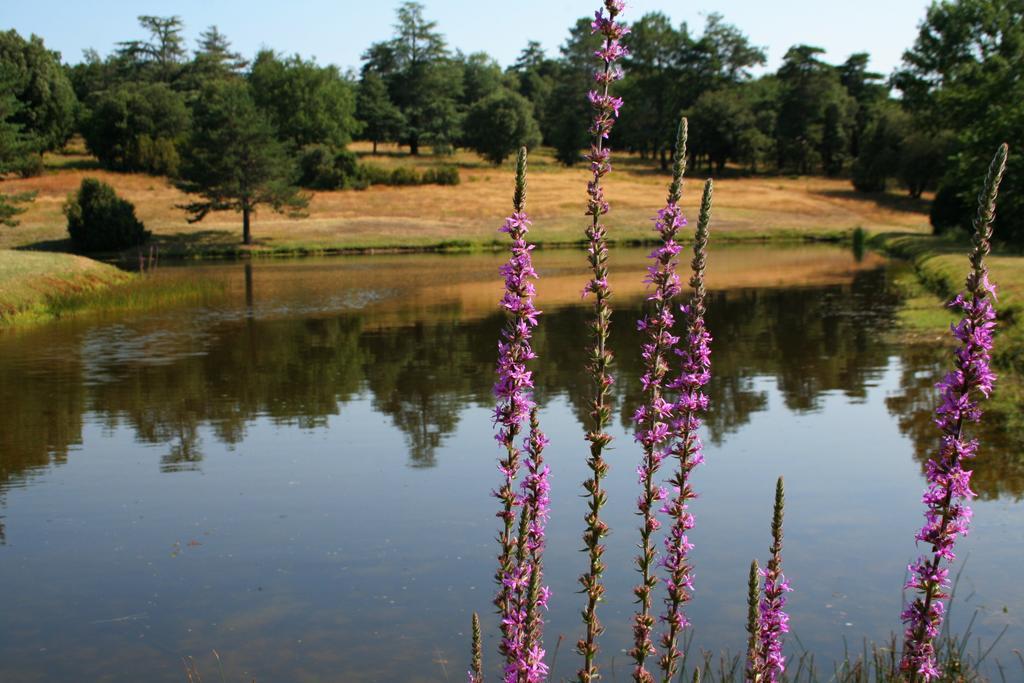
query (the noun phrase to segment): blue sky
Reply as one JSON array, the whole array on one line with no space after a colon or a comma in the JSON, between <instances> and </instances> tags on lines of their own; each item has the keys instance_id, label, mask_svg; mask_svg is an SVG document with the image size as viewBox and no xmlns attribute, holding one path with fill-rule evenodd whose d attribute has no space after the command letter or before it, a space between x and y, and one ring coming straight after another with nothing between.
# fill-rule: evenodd
<instances>
[{"instance_id":1,"label":"blue sky","mask_svg":"<svg viewBox=\"0 0 1024 683\"><path fill-rule=\"evenodd\" d=\"M134 17L141 14L182 16L190 46L202 28L215 23L244 55L251 56L263 45L345 67L358 67L362 51L372 42L389 38L397 0L296 0L270 3L253 0L96 0L90 3L67 0L3 0L0 27L42 35L48 46L61 52L65 61L79 61L83 49L91 47L106 55L118 40L143 37ZM634 0L627 5L626 19L633 19L649 11L663 11L676 23L686 21L699 31L707 13L718 12L752 38L753 43L767 48L770 69L776 68L789 45L803 42L825 47L828 61L839 62L855 51L868 51L872 56L872 69L888 74L900 63L901 54L913 41L929 0L784 0L778 3L765 0ZM529 39L539 40L553 56L574 19L592 12L597 0L424 0L427 16L438 22L450 45L468 52L484 50L508 66Z\"/></svg>"}]
</instances>

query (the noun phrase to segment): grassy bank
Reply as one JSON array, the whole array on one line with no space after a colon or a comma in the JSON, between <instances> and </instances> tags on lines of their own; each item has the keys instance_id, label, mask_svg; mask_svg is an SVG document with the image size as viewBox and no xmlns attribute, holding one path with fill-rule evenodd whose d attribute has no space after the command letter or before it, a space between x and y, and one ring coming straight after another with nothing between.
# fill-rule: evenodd
<instances>
[{"instance_id":1,"label":"grassy bank","mask_svg":"<svg viewBox=\"0 0 1024 683\"><path fill-rule=\"evenodd\" d=\"M462 183L457 186L372 187L364 191L313 192L308 217L293 220L265 210L258 213L253 226L256 246L240 247L241 220L237 213L214 213L198 224L188 224L181 206L190 199L165 178L103 171L83 152L47 156L47 172L39 178L3 180L5 192L36 191L36 198L15 229L0 231L0 248L23 247L66 249L65 221L60 206L85 177L99 177L136 205L137 213L152 232L163 256L228 257L246 254L319 254L414 250L452 251L490 248L501 241L496 229L510 209L513 172L509 164L496 168L463 151L450 157L411 157L396 150L382 148L382 154L371 156L368 149L355 145L364 162L386 167L427 167L443 163L458 167ZM799 240L836 240L848 238L858 226L872 233L887 231L927 233L926 202L897 194L865 195L855 193L846 179L753 176L716 179L714 238L720 241ZM544 246L577 245L582 238L587 171L582 164L569 170L557 164L547 149L532 154L528 206L535 223L530 237ZM640 244L654 237L650 219L663 202L668 178L652 161L621 154L607 192L614 209L607 219L612 239L621 244ZM695 216L702 175L693 171L683 199L688 215Z\"/></svg>"},{"instance_id":2,"label":"grassy bank","mask_svg":"<svg viewBox=\"0 0 1024 683\"><path fill-rule=\"evenodd\" d=\"M923 335L951 339L946 331L953 316L939 308L936 296L947 299L963 289L969 266L967 255L971 247L967 240L903 234L879 234L871 239L870 245L887 253L910 261L920 283L926 291L910 289L902 320L910 330ZM997 252L987 259L991 280L998 287L998 330L993 359L1001 380L991 402L992 409L1003 420L1008 434L1018 441L1024 441L1024 416L1019 408L1024 402L1024 256Z\"/></svg>"},{"instance_id":3,"label":"grassy bank","mask_svg":"<svg viewBox=\"0 0 1024 683\"><path fill-rule=\"evenodd\" d=\"M80 256L60 253L0 250L0 329L18 327L85 314L146 310L178 303L192 303L215 295L222 289L219 285L201 280L166 280L157 276L141 276L127 273L113 266Z\"/></svg>"}]
</instances>

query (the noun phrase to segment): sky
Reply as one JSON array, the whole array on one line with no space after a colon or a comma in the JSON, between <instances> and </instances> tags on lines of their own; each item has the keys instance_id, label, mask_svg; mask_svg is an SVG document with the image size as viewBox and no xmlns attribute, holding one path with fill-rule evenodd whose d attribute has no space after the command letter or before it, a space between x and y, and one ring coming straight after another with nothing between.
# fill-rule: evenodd
<instances>
[{"instance_id":1,"label":"sky","mask_svg":"<svg viewBox=\"0 0 1024 683\"><path fill-rule=\"evenodd\" d=\"M145 37L136 20L136 15L179 15L184 20L190 48L203 28L215 24L231 40L235 49L250 58L261 46L314 58L320 62L358 69L362 52L372 43L390 38L397 0L295 0L271 3L254 0L123 0L0 0L0 28L41 35L49 48L60 51L65 62L80 62L83 49L94 48L103 56L110 52L118 41ZM912 44L930 0L695 0L628 0L624 20L633 20L650 11L662 11L676 24L685 21L699 34L708 13L718 12L767 51L769 71L777 68L788 47L802 42L826 48L825 59L837 64L854 52L865 51L872 55L871 69L888 75L900 64L902 52ZM553 57L576 18L593 13L599 0L423 0L427 18L436 21L450 46L467 52L486 51L504 66L510 65L529 40L538 40Z\"/></svg>"}]
</instances>

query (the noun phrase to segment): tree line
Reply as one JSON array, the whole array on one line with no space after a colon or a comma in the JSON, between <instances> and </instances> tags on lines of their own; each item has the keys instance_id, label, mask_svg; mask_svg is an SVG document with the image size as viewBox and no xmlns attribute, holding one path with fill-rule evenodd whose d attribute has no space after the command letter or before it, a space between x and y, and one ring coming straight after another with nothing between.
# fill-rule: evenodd
<instances>
[{"instance_id":1,"label":"tree line","mask_svg":"<svg viewBox=\"0 0 1024 683\"><path fill-rule=\"evenodd\" d=\"M549 145L563 165L579 164L586 143L587 93L591 86L590 64L597 42L587 18L577 20L554 58L532 40L504 70L489 54L453 51L421 3L407 2L398 8L392 38L368 46L358 72L263 48L251 61L238 54L217 27L207 28L190 51L180 17L139 16L144 38L122 41L107 57L89 49L81 62L67 66L35 36L25 39L12 30L0 35L0 171L30 174L41 171L40 152L60 148L77 132L105 168L170 176L199 198L187 207L196 221L211 210L233 208L247 218L257 205L300 212L307 198L298 188L365 187L366 175L348 145L353 140L399 144L418 156L426 146L439 157L463 147L498 165L520 146ZM667 123L687 114L691 127L690 164L715 175L727 172L820 174L849 177L857 190L876 193L898 183L913 197L937 189L932 218L937 230L967 224L972 203L971 184L996 140L1024 138L1024 8L1018 0L943 0L930 6L900 69L888 76L871 71L868 53L855 53L837 65L825 61L822 48L805 44L790 47L776 72L753 75L766 64L766 51L718 14L710 14L699 31L653 11L631 24L621 92L628 103L616 128L616 145L667 167L673 132ZM1013 159L1001 206L1003 236L1024 243L1024 176Z\"/></svg>"}]
</instances>

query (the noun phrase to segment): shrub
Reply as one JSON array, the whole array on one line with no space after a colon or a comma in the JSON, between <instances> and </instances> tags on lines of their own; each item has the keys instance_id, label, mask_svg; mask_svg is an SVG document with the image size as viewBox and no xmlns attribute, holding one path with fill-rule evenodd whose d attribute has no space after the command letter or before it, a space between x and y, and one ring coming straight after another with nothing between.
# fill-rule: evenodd
<instances>
[{"instance_id":1,"label":"shrub","mask_svg":"<svg viewBox=\"0 0 1024 683\"><path fill-rule=\"evenodd\" d=\"M302 149L299 158L299 167L300 171L299 184L306 188L326 190L341 188L343 181L338 172L335 162L335 153L328 145L310 145Z\"/></svg>"},{"instance_id":2,"label":"shrub","mask_svg":"<svg viewBox=\"0 0 1024 683\"><path fill-rule=\"evenodd\" d=\"M388 170L380 166L373 164L364 164L359 168L361 169L360 176L370 185L378 184L383 185L389 184L391 175Z\"/></svg>"},{"instance_id":3,"label":"shrub","mask_svg":"<svg viewBox=\"0 0 1024 683\"><path fill-rule=\"evenodd\" d=\"M15 163L15 169L19 175L23 178L37 177L43 174L45 168L42 154L30 153Z\"/></svg>"},{"instance_id":4,"label":"shrub","mask_svg":"<svg viewBox=\"0 0 1024 683\"><path fill-rule=\"evenodd\" d=\"M70 195L63 209L68 221L68 232L76 248L81 251L114 251L138 245L148 239L149 234L136 216L134 206L128 201L118 197L111 186L93 178L84 178L76 195Z\"/></svg>"},{"instance_id":5,"label":"shrub","mask_svg":"<svg viewBox=\"0 0 1024 683\"><path fill-rule=\"evenodd\" d=\"M361 172L356 155L347 149L336 150L326 145L309 145L303 149L299 157L300 185L312 189L329 190L347 188L361 189L366 186L361 176Z\"/></svg>"},{"instance_id":6,"label":"shrub","mask_svg":"<svg viewBox=\"0 0 1024 683\"><path fill-rule=\"evenodd\" d=\"M970 228L972 210L970 205L964 200L954 187L945 184L937 191L930 210L930 220L934 234L940 234L951 230L966 229Z\"/></svg>"},{"instance_id":7,"label":"shrub","mask_svg":"<svg viewBox=\"0 0 1024 683\"><path fill-rule=\"evenodd\" d=\"M421 184L422 180L420 173L415 168L409 167L396 167L391 171L389 184L395 186L408 186Z\"/></svg>"},{"instance_id":8,"label":"shrub","mask_svg":"<svg viewBox=\"0 0 1024 683\"><path fill-rule=\"evenodd\" d=\"M187 136L190 126L190 116L185 96L164 83L129 82L100 92L91 98L81 126L87 147L105 168L124 171L138 171L159 175L176 175L180 165L180 156L176 147Z\"/></svg>"},{"instance_id":9,"label":"shrub","mask_svg":"<svg viewBox=\"0 0 1024 683\"><path fill-rule=\"evenodd\" d=\"M134 162L138 168L143 169L150 173L159 175L176 176L180 165L180 156L173 140L163 137L153 138L143 133L134 142Z\"/></svg>"},{"instance_id":10,"label":"shrub","mask_svg":"<svg viewBox=\"0 0 1024 683\"><path fill-rule=\"evenodd\" d=\"M461 181L458 169L453 166L443 166L428 169L421 173L413 167L398 167L389 169L373 164L363 164L358 167L358 184L355 180L345 186L357 189L364 189L370 185L404 186L434 184L439 185L458 185Z\"/></svg>"},{"instance_id":11,"label":"shrub","mask_svg":"<svg viewBox=\"0 0 1024 683\"><path fill-rule=\"evenodd\" d=\"M425 171L422 177L422 184L451 185L458 185L461 181L457 167L451 166L441 166L443 167L432 168Z\"/></svg>"}]
</instances>

